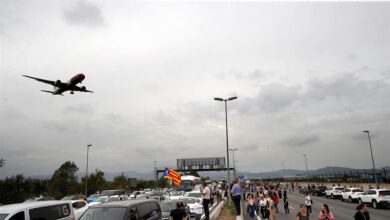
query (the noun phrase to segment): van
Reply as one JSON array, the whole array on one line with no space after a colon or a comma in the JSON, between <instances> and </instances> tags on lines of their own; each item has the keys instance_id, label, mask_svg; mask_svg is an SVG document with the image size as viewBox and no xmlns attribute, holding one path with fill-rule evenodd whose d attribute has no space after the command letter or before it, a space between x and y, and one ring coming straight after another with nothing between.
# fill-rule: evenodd
<instances>
[{"instance_id":1,"label":"van","mask_svg":"<svg viewBox=\"0 0 390 220\"><path fill-rule=\"evenodd\" d=\"M19 203L8 205L0 206L0 220L75 220L75 216L71 202L67 201L38 201L36 202Z\"/></svg>"},{"instance_id":2,"label":"van","mask_svg":"<svg viewBox=\"0 0 390 220\"><path fill-rule=\"evenodd\" d=\"M162 215L160 206L157 200L149 199L143 200L138 200L116 201L99 204L89 207L87 211L78 219L80 220L162 220Z\"/></svg>"}]
</instances>

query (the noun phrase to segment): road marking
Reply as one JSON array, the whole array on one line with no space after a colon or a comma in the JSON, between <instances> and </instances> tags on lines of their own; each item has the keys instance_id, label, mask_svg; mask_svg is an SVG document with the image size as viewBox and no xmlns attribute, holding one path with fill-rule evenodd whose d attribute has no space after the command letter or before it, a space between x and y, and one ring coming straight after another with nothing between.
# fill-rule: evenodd
<instances>
[{"instance_id":1,"label":"road marking","mask_svg":"<svg viewBox=\"0 0 390 220\"><path fill-rule=\"evenodd\" d=\"M289 208L294 210L295 208L291 206L289 206Z\"/></svg>"}]
</instances>

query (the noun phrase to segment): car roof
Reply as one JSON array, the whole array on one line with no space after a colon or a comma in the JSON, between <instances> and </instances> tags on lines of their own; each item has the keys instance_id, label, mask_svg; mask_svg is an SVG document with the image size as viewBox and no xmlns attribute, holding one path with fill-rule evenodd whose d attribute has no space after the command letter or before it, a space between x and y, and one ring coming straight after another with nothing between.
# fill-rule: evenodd
<instances>
[{"instance_id":1,"label":"car roof","mask_svg":"<svg viewBox=\"0 0 390 220\"><path fill-rule=\"evenodd\" d=\"M0 213L11 213L20 210L30 208L34 208L53 205L65 204L63 203L69 204L70 201L35 201L33 202L19 203L7 205L0 206Z\"/></svg>"},{"instance_id":2,"label":"car roof","mask_svg":"<svg viewBox=\"0 0 390 220\"><path fill-rule=\"evenodd\" d=\"M105 203L98 204L91 207L95 208L102 207L128 207L132 205L139 204L147 202L157 202L157 200L151 199L141 199L137 200L131 200L113 201Z\"/></svg>"}]
</instances>

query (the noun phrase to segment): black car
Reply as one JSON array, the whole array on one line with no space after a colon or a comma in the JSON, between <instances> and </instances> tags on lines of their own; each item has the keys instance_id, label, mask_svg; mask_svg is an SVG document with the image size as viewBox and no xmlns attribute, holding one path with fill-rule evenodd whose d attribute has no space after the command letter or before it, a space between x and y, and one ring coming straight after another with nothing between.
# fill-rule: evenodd
<instances>
[{"instance_id":1,"label":"black car","mask_svg":"<svg viewBox=\"0 0 390 220\"><path fill-rule=\"evenodd\" d=\"M310 194L316 196L324 196L325 194L326 189L327 191L327 187L325 186L319 186L313 189L311 189Z\"/></svg>"},{"instance_id":2,"label":"black car","mask_svg":"<svg viewBox=\"0 0 390 220\"><path fill-rule=\"evenodd\" d=\"M135 220L140 219L157 220L161 220L161 209L159 204L157 200L147 199L149 200L138 200L116 201L99 204L89 207L85 213L78 220Z\"/></svg>"}]
</instances>

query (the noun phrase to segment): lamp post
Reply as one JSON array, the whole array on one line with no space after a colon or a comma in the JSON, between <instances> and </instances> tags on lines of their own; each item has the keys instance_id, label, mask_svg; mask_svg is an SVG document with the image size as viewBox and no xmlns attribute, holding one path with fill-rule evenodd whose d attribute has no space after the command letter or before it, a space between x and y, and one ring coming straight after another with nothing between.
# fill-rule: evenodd
<instances>
[{"instance_id":1,"label":"lamp post","mask_svg":"<svg viewBox=\"0 0 390 220\"><path fill-rule=\"evenodd\" d=\"M89 151L89 147L93 146L90 144L89 144L87 146L87 157L86 170L85 183L86 181L85 192L85 196L88 197L87 191L88 189L88 161Z\"/></svg>"},{"instance_id":2,"label":"lamp post","mask_svg":"<svg viewBox=\"0 0 390 220\"><path fill-rule=\"evenodd\" d=\"M156 165L157 161L155 159L154 162L154 181L155 179L154 184L155 190L157 187L157 180L158 182L157 177L157 169Z\"/></svg>"},{"instance_id":3,"label":"lamp post","mask_svg":"<svg viewBox=\"0 0 390 220\"><path fill-rule=\"evenodd\" d=\"M226 130L226 143L227 161L227 181L229 185L230 183L230 174L229 157L229 152L228 135L228 129L227 112L227 101L231 101L237 99L237 97L230 97L227 99L219 98L217 97L213 99L217 101L224 101L225 103L225 112ZM230 200L230 185L228 188L228 197Z\"/></svg>"},{"instance_id":4,"label":"lamp post","mask_svg":"<svg viewBox=\"0 0 390 220\"><path fill-rule=\"evenodd\" d=\"M236 163L235 159L234 154L235 156L234 152L239 149L235 148L233 149L228 149L233 152L233 162L234 172L233 176L235 180L236 176L236 168L235 161Z\"/></svg>"},{"instance_id":5,"label":"lamp post","mask_svg":"<svg viewBox=\"0 0 390 220\"><path fill-rule=\"evenodd\" d=\"M377 189L379 189L378 180L377 181L376 170L374 160L372 148L371 143L369 131L370 130L366 130L362 132L364 132L367 133L369 142L370 149L372 161L374 172L374 176Z\"/></svg>"},{"instance_id":6,"label":"lamp post","mask_svg":"<svg viewBox=\"0 0 390 220\"><path fill-rule=\"evenodd\" d=\"M308 186L309 188L309 175L308 170L307 159L307 155L305 154L303 154L305 158L306 170L307 176L307 180Z\"/></svg>"}]
</instances>

